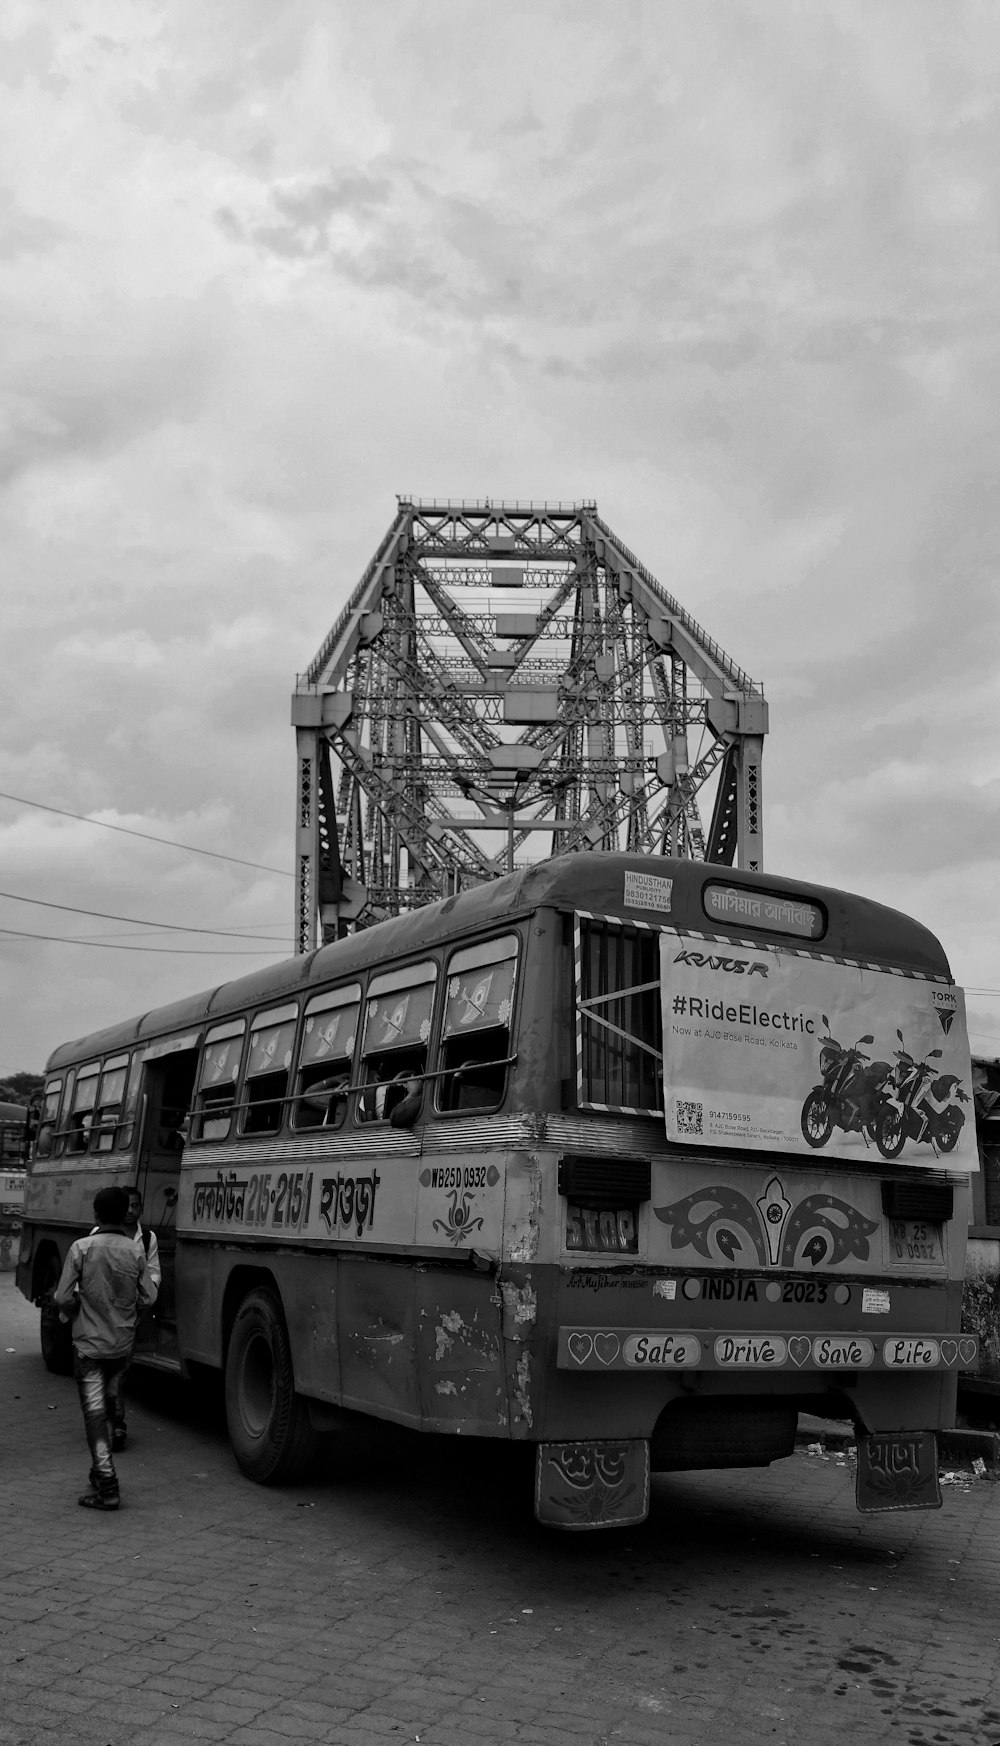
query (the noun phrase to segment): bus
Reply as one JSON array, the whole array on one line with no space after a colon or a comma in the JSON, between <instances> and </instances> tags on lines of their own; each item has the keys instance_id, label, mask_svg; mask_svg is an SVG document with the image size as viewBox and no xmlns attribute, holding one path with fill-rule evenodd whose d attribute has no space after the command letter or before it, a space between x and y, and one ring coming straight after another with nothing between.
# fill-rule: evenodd
<instances>
[{"instance_id":1,"label":"bus","mask_svg":"<svg viewBox=\"0 0 1000 1746\"><path fill-rule=\"evenodd\" d=\"M15 1102L0 1100L0 1169L18 1171L23 1169L29 1157L31 1134L31 1113L28 1106Z\"/></svg>"},{"instance_id":2,"label":"bus","mask_svg":"<svg viewBox=\"0 0 1000 1746\"><path fill-rule=\"evenodd\" d=\"M635 1524L648 1514L651 1472L766 1465L793 1452L799 1412L853 1419L858 1431L857 1504L865 1511L939 1506L936 1432L953 1424L959 1371L976 1366L977 1337L959 1330L971 1179L977 1167L964 1004L939 941L918 922L860 896L706 863L593 851L554 858L393 918L311 952L58 1047L49 1062L25 1201L17 1284L41 1309L42 1351L51 1368L66 1367L65 1332L46 1301L72 1239L90 1227L93 1191L109 1182L139 1186L164 1266L154 1334L136 1361L189 1375L206 1367L223 1377L228 1433L241 1471L262 1484L294 1478L341 1433L376 1419L423 1431L532 1444L535 1516L546 1525L578 1530ZM934 1134L920 1138L911 1068L936 1086Z\"/></svg>"},{"instance_id":3,"label":"bus","mask_svg":"<svg viewBox=\"0 0 1000 1746\"><path fill-rule=\"evenodd\" d=\"M14 1268L18 1249L25 1181L25 1167L30 1153L31 1113L27 1105L0 1099L0 1271L10 1271Z\"/></svg>"}]
</instances>

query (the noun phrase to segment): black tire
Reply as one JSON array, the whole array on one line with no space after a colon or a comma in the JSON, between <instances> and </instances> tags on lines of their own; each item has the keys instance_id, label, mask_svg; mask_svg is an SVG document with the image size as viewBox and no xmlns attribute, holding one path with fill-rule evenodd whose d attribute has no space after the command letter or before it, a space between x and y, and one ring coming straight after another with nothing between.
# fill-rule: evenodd
<instances>
[{"instance_id":1,"label":"black tire","mask_svg":"<svg viewBox=\"0 0 1000 1746\"><path fill-rule=\"evenodd\" d=\"M936 1143L939 1151L943 1153L950 1153L956 1147L964 1122L964 1115L957 1109L951 1108L946 1110L940 1120L939 1130L936 1136Z\"/></svg>"},{"instance_id":2,"label":"black tire","mask_svg":"<svg viewBox=\"0 0 1000 1746\"><path fill-rule=\"evenodd\" d=\"M300 1476L316 1455L317 1438L310 1421L307 1404L295 1391L290 1343L279 1299L272 1291L261 1288L251 1291L241 1303L234 1321L226 1358L225 1401L228 1432L238 1466L245 1475L260 1484L281 1484Z\"/></svg>"},{"instance_id":3,"label":"black tire","mask_svg":"<svg viewBox=\"0 0 1000 1746\"><path fill-rule=\"evenodd\" d=\"M815 1088L806 1099L803 1105L801 1116L801 1128L803 1136L809 1146L815 1149L823 1147L829 1139L834 1127L834 1110L824 1088Z\"/></svg>"},{"instance_id":4,"label":"black tire","mask_svg":"<svg viewBox=\"0 0 1000 1746\"><path fill-rule=\"evenodd\" d=\"M45 1261L36 1297L41 1300L39 1329L41 1354L47 1370L52 1374L67 1376L73 1373L72 1324L60 1321L58 1313L50 1301L61 1274L59 1258L53 1254Z\"/></svg>"},{"instance_id":5,"label":"black tire","mask_svg":"<svg viewBox=\"0 0 1000 1746\"><path fill-rule=\"evenodd\" d=\"M887 1107L881 1111L876 1121L875 1136L877 1147L882 1156L888 1160L895 1159L902 1152L906 1138L905 1121L903 1112L892 1107Z\"/></svg>"}]
</instances>

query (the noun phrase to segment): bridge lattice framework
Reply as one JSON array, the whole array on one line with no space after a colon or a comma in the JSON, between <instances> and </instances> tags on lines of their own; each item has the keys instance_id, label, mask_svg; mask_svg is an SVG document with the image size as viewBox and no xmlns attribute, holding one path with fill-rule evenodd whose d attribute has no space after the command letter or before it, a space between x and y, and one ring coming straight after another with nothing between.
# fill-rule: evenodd
<instances>
[{"instance_id":1,"label":"bridge lattice framework","mask_svg":"<svg viewBox=\"0 0 1000 1746\"><path fill-rule=\"evenodd\" d=\"M293 718L297 741L296 949L301 952L347 931L554 853L595 848L692 857L757 869L762 865L761 755L768 714L763 692L615 535L591 503L399 500L395 517L339 617L294 689ZM707 829L700 807L712 804Z\"/></svg>"}]
</instances>

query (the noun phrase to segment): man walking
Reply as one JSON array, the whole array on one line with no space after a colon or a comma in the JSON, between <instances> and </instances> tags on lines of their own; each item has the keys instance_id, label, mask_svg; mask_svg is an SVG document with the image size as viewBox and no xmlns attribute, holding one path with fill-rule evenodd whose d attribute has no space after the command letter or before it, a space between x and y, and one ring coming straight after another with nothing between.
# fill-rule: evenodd
<instances>
[{"instance_id":1,"label":"man walking","mask_svg":"<svg viewBox=\"0 0 1000 1746\"><path fill-rule=\"evenodd\" d=\"M137 1186L127 1189L129 1205L123 1228L137 1249L141 1249L146 1258L149 1282L158 1298L162 1276L156 1232L148 1227L143 1227L140 1221L143 1205L142 1196ZM125 1412L124 1371L113 1404L113 1415L111 1448L113 1454L125 1450L127 1443L127 1425ZM137 1315L135 1343L147 1350L155 1347L155 1327L152 1310L148 1308Z\"/></svg>"},{"instance_id":2,"label":"man walking","mask_svg":"<svg viewBox=\"0 0 1000 1746\"><path fill-rule=\"evenodd\" d=\"M136 1186L127 1190L129 1202L128 1213L124 1222L125 1231L137 1246L141 1246L147 1258L150 1282L158 1293L161 1281L161 1270L156 1232L148 1227L143 1227L140 1221L143 1208L142 1195Z\"/></svg>"},{"instance_id":3,"label":"man walking","mask_svg":"<svg viewBox=\"0 0 1000 1746\"><path fill-rule=\"evenodd\" d=\"M99 1191L93 1202L97 1230L72 1244L52 1300L59 1311L73 1317L74 1376L77 1380L91 1460L88 1490L78 1499L83 1508L117 1510L120 1499L111 1443L114 1423L119 1419L119 1397L122 1380L132 1354L138 1309L151 1306L156 1296L143 1246L125 1231L130 1201L126 1190L110 1186Z\"/></svg>"}]
</instances>

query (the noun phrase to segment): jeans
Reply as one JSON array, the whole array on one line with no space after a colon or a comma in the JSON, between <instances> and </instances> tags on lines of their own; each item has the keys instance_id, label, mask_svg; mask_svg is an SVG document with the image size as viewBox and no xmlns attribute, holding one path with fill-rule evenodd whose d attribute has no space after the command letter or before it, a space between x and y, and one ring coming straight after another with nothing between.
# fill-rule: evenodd
<instances>
[{"instance_id":1,"label":"jeans","mask_svg":"<svg viewBox=\"0 0 1000 1746\"><path fill-rule=\"evenodd\" d=\"M91 1460L90 1482L101 1492L117 1492L118 1483L111 1452L111 1437L114 1426L125 1418L120 1387L131 1355L112 1359L102 1359L74 1354L74 1376L77 1382Z\"/></svg>"}]
</instances>

